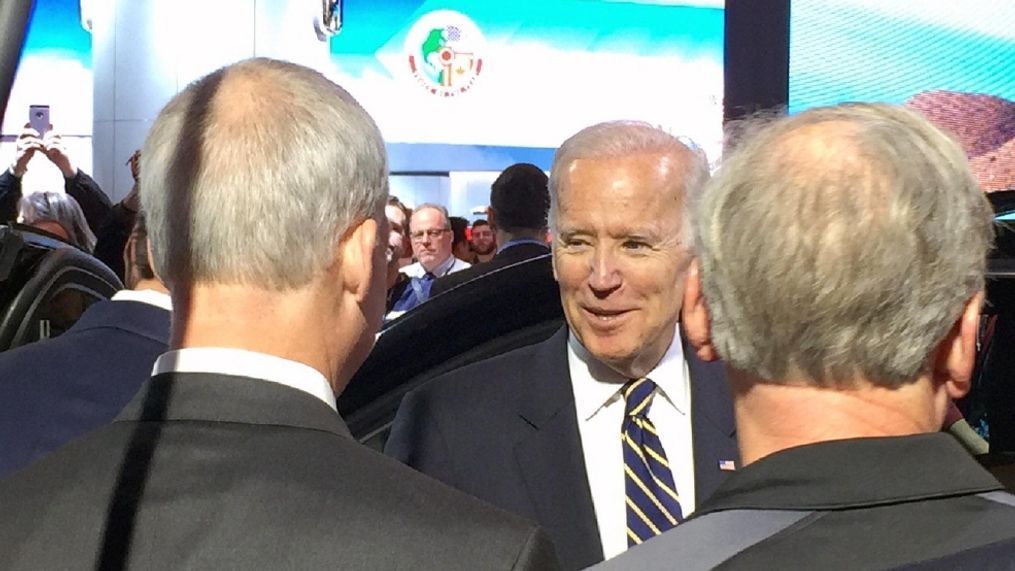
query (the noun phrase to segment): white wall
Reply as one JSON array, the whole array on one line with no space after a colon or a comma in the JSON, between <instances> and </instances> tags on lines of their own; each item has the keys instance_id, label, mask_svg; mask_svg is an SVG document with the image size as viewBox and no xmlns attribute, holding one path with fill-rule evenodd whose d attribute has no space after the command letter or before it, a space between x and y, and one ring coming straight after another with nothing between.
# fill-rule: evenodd
<instances>
[{"instance_id":1,"label":"white wall","mask_svg":"<svg viewBox=\"0 0 1015 571\"><path fill-rule=\"evenodd\" d=\"M289 60L321 69L328 64L329 46L316 38L313 23L321 2L284 2L276 0L106 0L93 3L93 69L94 75L93 176L114 201L126 195L132 184L129 171L123 164L136 148L140 148L152 122L163 105L190 82L220 67L248 57L265 56Z\"/></svg>"}]
</instances>

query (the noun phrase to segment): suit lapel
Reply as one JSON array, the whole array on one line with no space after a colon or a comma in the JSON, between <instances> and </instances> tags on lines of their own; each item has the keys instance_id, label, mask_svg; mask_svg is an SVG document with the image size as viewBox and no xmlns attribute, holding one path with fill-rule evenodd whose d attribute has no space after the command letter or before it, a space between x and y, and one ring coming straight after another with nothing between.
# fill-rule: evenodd
<instances>
[{"instance_id":1,"label":"suit lapel","mask_svg":"<svg viewBox=\"0 0 1015 571\"><path fill-rule=\"evenodd\" d=\"M529 428L515 446L516 459L535 512L541 524L552 536L566 539L558 541L557 550L562 560L583 567L599 562L603 556L584 460L567 363L567 326L539 346L531 367L535 373L522 394L532 397L520 400L519 415Z\"/></svg>"},{"instance_id":2,"label":"suit lapel","mask_svg":"<svg viewBox=\"0 0 1015 571\"><path fill-rule=\"evenodd\" d=\"M697 505L701 505L718 487L731 472L720 468L720 462L733 461L738 468L740 463L735 436L735 421L731 398L725 377L725 366L720 362L703 362L685 340L684 355L687 360L690 377L692 400L692 431Z\"/></svg>"}]
</instances>

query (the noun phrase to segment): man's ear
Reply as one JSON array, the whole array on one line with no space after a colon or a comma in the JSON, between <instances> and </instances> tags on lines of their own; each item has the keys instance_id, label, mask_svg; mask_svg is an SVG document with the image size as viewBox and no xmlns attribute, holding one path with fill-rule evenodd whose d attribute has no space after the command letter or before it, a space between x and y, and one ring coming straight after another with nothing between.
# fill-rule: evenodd
<instances>
[{"instance_id":1,"label":"man's ear","mask_svg":"<svg viewBox=\"0 0 1015 571\"><path fill-rule=\"evenodd\" d=\"M698 261L695 257L690 263L687 270L681 316L684 334L690 344L701 359L705 361L712 361L720 359L711 341L711 320L703 293Z\"/></svg>"},{"instance_id":2,"label":"man's ear","mask_svg":"<svg viewBox=\"0 0 1015 571\"><path fill-rule=\"evenodd\" d=\"M387 269L382 265L376 265L375 254L379 247L379 229L377 220L373 218L367 218L348 230L345 237L339 244L336 261L345 291L351 293L360 304L366 300L371 290L374 274Z\"/></svg>"},{"instance_id":3,"label":"man's ear","mask_svg":"<svg viewBox=\"0 0 1015 571\"><path fill-rule=\"evenodd\" d=\"M488 222L491 227L496 231L497 226L495 217L492 208L488 206L485 210Z\"/></svg>"},{"instance_id":4,"label":"man's ear","mask_svg":"<svg viewBox=\"0 0 1015 571\"><path fill-rule=\"evenodd\" d=\"M979 332L979 320L984 297L983 292L979 292L966 302L961 314L937 349L934 361L934 381L944 384L948 395L953 399L959 399L970 390L972 373L976 359L976 343Z\"/></svg>"}]
</instances>

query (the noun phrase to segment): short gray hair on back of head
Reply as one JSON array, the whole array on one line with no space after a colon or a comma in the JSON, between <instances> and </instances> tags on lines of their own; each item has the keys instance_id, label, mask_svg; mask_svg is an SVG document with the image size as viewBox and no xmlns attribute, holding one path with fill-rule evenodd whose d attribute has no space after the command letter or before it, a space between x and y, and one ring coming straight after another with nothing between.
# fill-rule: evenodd
<instances>
[{"instance_id":1,"label":"short gray hair on back of head","mask_svg":"<svg viewBox=\"0 0 1015 571\"><path fill-rule=\"evenodd\" d=\"M848 104L816 109L756 126L724 161L702 197L695 221L704 293L711 314L713 343L728 364L771 383L802 382L821 387L849 388L864 380L889 389L914 381L928 370L930 357L971 298L984 287L985 258L992 241L992 210L970 171L962 147L919 115L902 107L880 104Z\"/></svg>"},{"instance_id":2,"label":"short gray hair on back of head","mask_svg":"<svg viewBox=\"0 0 1015 571\"><path fill-rule=\"evenodd\" d=\"M680 184L683 197L682 220L682 242L689 248L693 246L694 236L690 220L695 202L709 177L708 161L703 151L689 139L672 135L661 128L642 121L619 120L600 123L583 129L566 140L555 153L549 179L550 206L548 216L549 227L556 233L558 202L561 182L570 164L579 159L605 159L644 154L674 154L686 158L687 164L682 179L674 182Z\"/></svg>"},{"instance_id":3,"label":"short gray hair on back of head","mask_svg":"<svg viewBox=\"0 0 1015 571\"><path fill-rule=\"evenodd\" d=\"M166 105L152 127L142 152L141 199L147 218L156 271L168 284L199 282L249 284L279 291L303 286L332 263L337 245L350 228L382 211L388 192L386 153L377 125L351 95L316 71L292 63L260 58L229 65L193 83Z\"/></svg>"}]
</instances>

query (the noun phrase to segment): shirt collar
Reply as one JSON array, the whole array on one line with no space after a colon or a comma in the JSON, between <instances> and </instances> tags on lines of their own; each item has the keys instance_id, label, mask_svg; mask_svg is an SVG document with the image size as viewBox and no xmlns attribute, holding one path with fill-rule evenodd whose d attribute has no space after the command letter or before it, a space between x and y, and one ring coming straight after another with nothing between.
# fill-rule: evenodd
<instances>
[{"instance_id":1,"label":"shirt collar","mask_svg":"<svg viewBox=\"0 0 1015 571\"><path fill-rule=\"evenodd\" d=\"M734 509L820 510L870 506L962 494L972 494L1002 489L1002 485L973 459L949 433L929 433L905 436L849 439L829 441L786 449L767 456L732 473L709 500L699 507L697 514Z\"/></svg>"},{"instance_id":2,"label":"shirt collar","mask_svg":"<svg viewBox=\"0 0 1015 571\"><path fill-rule=\"evenodd\" d=\"M320 399L337 412L336 402L333 390L324 375L315 369L305 364L272 355L239 349L212 347L192 347L168 352L158 357L153 368L153 376L166 373L208 373L246 377L279 383L303 391Z\"/></svg>"},{"instance_id":3,"label":"shirt collar","mask_svg":"<svg viewBox=\"0 0 1015 571\"><path fill-rule=\"evenodd\" d=\"M500 254L499 253L513 246L524 244L530 244L539 245L547 247L546 243L535 239L527 238L519 238L517 239L513 239L506 242L502 245L498 247L496 253Z\"/></svg>"},{"instance_id":4,"label":"shirt collar","mask_svg":"<svg viewBox=\"0 0 1015 571\"><path fill-rule=\"evenodd\" d=\"M167 311L172 311L171 299L169 295L158 291L147 289L142 289L138 290L121 290L115 293L110 300L115 301L132 301L146 303L166 310Z\"/></svg>"},{"instance_id":5,"label":"shirt collar","mask_svg":"<svg viewBox=\"0 0 1015 571\"><path fill-rule=\"evenodd\" d=\"M620 391L624 384L630 380L613 370L591 355L571 331L568 338L568 362L579 363L579 369L582 379L574 383L576 410L579 420L587 420L593 417L603 408L621 398ZM653 370L646 376L658 386L658 394L681 414L690 413L690 394L679 328L677 324L673 340L663 357Z\"/></svg>"}]
</instances>

